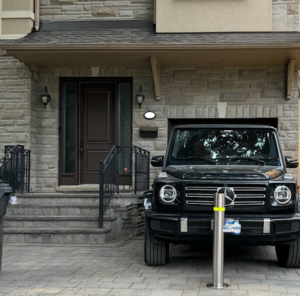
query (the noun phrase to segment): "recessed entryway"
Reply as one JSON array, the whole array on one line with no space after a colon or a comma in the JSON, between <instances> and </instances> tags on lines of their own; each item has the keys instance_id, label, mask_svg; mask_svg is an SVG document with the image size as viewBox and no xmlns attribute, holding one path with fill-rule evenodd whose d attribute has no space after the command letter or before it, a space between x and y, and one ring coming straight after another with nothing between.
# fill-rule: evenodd
<instances>
[{"instance_id":1,"label":"recessed entryway","mask_svg":"<svg viewBox=\"0 0 300 296\"><path fill-rule=\"evenodd\" d=\"M127 146L131 145L132 129L132 78L60 78L60 164L59 185L99 184L99 163L105 159L113 145L122 145Z\"/></svg>"}]
</instances>

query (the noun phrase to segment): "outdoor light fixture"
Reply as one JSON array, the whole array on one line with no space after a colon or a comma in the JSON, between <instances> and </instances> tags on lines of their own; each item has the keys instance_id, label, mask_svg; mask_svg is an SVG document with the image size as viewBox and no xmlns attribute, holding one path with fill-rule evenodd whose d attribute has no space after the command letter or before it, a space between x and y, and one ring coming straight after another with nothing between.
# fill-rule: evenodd
<instances>
[{"instance_id":1,"label":"outdoor light fixture","mask_svg":"<svg viewBox=\"0 0 300 296\"><path fill-rule=\"evenodd\" d=\"M148 112L144 113L144 118L150 120L154 119L156 116L156 114L152 111L146 111Z\"/></svg>"},{"instance_id":2,"label":"outdoor light fixture","mask_svg":"<svg viewBox=\"0 0 300 296\"><path fill-rule=\"evenodd\" d=\"M136 96L136 99L139 106L139 109L141 109L141 106L145 98L145 96L142 91L142 86L140 86L140 90Z\"/></svg>"},{"instance_id":3,"label":"outdoor light fixture","mask_svg":"<svg viewBox=\"0 0 300 296\"><path fill-rule=\"evenodd\" d=\"M51 101L51 97L49 93L48 92L47 86L44 87L45 93L46 94L41 95L42 102L44 105L46 110L46 108L47 104Z\"/></svg>"}]
</instances>

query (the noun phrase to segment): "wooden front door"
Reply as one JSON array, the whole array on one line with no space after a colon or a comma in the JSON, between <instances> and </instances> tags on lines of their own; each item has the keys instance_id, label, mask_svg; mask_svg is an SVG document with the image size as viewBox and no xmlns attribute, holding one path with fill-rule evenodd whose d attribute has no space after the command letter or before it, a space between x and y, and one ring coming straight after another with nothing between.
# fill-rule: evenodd
<instances>
[{"instance_id":1,"label":"wooden front door","mask_svg":"<svg viewBox=\"0 0 300 296\"><path fill-rule=\"evenodd\" d=\"M99 165L107 156L113 145L126 146L131 146L132 140L132 78L70 78L60 78L60 123L59 127L60 139L59 180L59 185L99 184ZM122 156L119 163L123 164L124 157ZM123 172L121 170L119 175L123 176ZM125 163L128 169L129 164Z\"/></svg>"},{"instance_id":2,"label":"wooden front door","mask_svg":"<svg viewBox=\"0 0 300 296\"><path fill-rule=\"evenodd\" d=\"M80 142L79 147L80 161L79 159L80 179L80 184L99 184L99 163L104 160L112 146L116 143L115 104L115 83L80 83L80 94L79 115L80 123L79 140Z\"/></svg>"}]
</instances>

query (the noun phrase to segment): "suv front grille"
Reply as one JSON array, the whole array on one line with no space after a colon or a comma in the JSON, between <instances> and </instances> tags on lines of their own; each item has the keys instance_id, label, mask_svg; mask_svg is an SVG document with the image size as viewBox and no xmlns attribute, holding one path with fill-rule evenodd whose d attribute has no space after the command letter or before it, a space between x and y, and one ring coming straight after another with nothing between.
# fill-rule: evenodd
<instances>
[{"instance_id":1,"label":"suv front grille","mask_svg":"<svg viewBox=\"0 0 300 296\"><path fill-rule=\"evenodd\" d=\"M233 202L230 206L230 208L260 208L264 206L266 201L266 186L256 186L252 187L240 186L240 187L232 185L227 187L234 189L235 197ZM185 187L185 194L186 204L191 207L213 207L214 203L214 196L218 189L223 187L222 185L218 186L195 186L189 185Z\"/></svg>"},{"instance_id":2,"label":"suv front grille","mask_svg":"<svg viewBox=\"0 0 300 296\"><path fill-rule=\"evenodd\" d=\"M289 221L285 222L280 222L276 223L276 234L279 234L291 232L295 232L300 230L300 222L292 222Z\"/></svg>"}]
</instances>

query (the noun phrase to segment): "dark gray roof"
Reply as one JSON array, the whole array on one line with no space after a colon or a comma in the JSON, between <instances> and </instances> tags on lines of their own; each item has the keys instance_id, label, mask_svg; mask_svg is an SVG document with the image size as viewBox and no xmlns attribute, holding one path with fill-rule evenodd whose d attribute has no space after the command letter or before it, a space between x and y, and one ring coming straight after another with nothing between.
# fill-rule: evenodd
<instances>
[{"instance_id":1,"label":"dark gray roof","mask_svg":"<svg viewBox=\"0 0 300 296\"><path fill-rule=\"evenodd\" d=\"M300 32L272 32L250 33L178 33L174 34L156 33L154 27L151 22L139 21L119 21L111 22L107 21L89 22L65 22L49 23L42 24L40 31L31 33L22 39L1 41L2 45L6 44L21 45L32 44L43 45L58 44L56 45L73 44L140 44L173 45L208 45L219 44L223 45L238 44L244 45L251 44L287 44L300 43Z\"/></svg>"}]
</instances>

